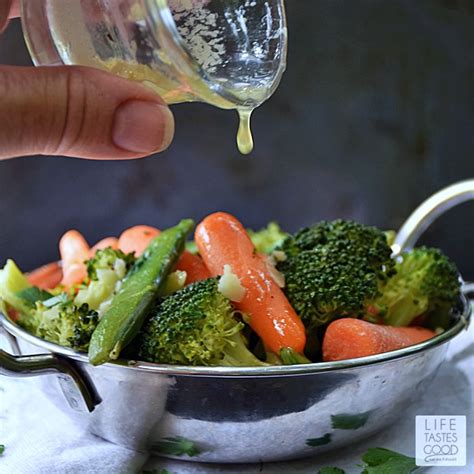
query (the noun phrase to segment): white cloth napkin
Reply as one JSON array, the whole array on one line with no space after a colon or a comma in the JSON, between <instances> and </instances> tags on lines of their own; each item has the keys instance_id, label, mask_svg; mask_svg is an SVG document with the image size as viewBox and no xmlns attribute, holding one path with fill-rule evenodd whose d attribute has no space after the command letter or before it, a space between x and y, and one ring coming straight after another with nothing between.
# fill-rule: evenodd
<instances>
[{"instance_id":1,"label":"white cloth napkin","mask_svg":"<svg viewBox=\"0 0 474 474\"><path fill-rule=\"evenodd\" d=\"M62 412L53 405L40 390L36 378L16 378L0 377L0 443L6 447L0 459L0 474L79 474L83 473L120 474L141 472L143 466L147 459L147 455L117 446L81 430Z\"/></svg>"},{"instance_id":2,"label":"white cloth napkin","mask_svg":"<svg viewBox=\"0 0 474 474\"><path fill-rule=\"evenodd\" d=\"M105 474L138 473L145 469L166 469L171 473L179 474L204 473L286 473L293 472L313 474L322 466L337 466L346 470L347 474L361 472L356 466L360 461L360 456L370 447L385 447L410 455L414 455L415 414L463 414L467 415L468 438L467 442L468 464L465 468L432 468L435 474L472 474L474 470L474 430L470 429L474 422L473 405L474 381L474 323L471 328L456 338L451 344L448 357L424 397L406 413L400 413L400 420L396 425L380 434L357 445L312 459L293 462L258 465L216 465L179 462L156 458L147 459L146 455L119 447L80 430L42 394L35 379L0 378L0 444L6 445L4 453L0 458L0 474L73 474L90 473Z\"/></svg>"}]
</instances>

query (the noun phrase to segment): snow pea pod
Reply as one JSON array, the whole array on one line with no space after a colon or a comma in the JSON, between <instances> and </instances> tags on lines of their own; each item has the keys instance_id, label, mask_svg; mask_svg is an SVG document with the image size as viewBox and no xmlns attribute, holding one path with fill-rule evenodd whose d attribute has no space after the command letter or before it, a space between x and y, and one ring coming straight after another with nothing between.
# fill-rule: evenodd
<instances>
[{"instance_id":1,"label":"snow pea pod","mask_svg":"<svg viewBox=\"0 0 474 474\"><path fill-rule=\"evenodd\" d=\"M122 349L133 339L140 329L149 310L159 295L166 281L167 276L173 269L184 248L187 237L194 225L192 220L187 219L182 221L176 226L164 231L151 242L142 256L134 265L100 321L92 336L89 347L89 360L94 365L99 365L118 358Z\"/></svg>"}]
</instances>

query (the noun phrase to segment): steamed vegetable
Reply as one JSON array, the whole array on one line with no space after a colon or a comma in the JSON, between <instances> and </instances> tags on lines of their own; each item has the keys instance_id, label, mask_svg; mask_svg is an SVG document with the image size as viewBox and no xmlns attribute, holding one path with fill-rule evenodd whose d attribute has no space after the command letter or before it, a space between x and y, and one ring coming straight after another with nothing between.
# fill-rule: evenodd
<instances>
[{"instance_id":1,"label":"steamed vegetable","mask_svg":"<svg viewBox=\"0 0 474 474\"><path fill-rule=\"evenodd\" d=\"M118 240L118 248L126 253L135 253L135 256L139 257L147 248L154 238L155 238L159 235L160 231L153 227L145 225L138 225L126 229L120 236Z\"/></svg>"},{"instance_id":2,"label":"steamed vegetable","mask_svg":"<svg viewBox=\"0 0 474 474\"><path fill-rule=\"evenodd\" d=\"M374 306L387 323L392 326L405 326L411 324L415 318L421 315L426 315L427 324L434 328L439 327L445 328L449 325L450 310L455 307L460 298L461 284L458 271L454 263L439 250L425 247L419 247L401 256L396 265L396 274L388 281L383 290L381 297L374 302Z\"/></svg>"},{"instance_id":3,"label":"steamed vegetable","mask_svg":"<svg viewBox=\"0 0 474 474\"><path fill-rule=\"evenodd\" d=\"M67 295L63 294L63 298L54 297L48 300L41 302L37 302L29 317L30 328L35 327L34 334L46 340L66 347L70 347L80 351L87 351L92 334L98 323L98 313L90 308L86 303L79 306L67 299ZM21 321L25 322L24 317Z\"/></svg>"},{"instance_id":4,"label":"steamed vegetable","mask_svg":"<svg viewBox=\"0 0 474 474\"><path fill-rule=\"evenodd\" d=\"M92 247L91 252L92 257L98 250L102 250L108 248L110 248L116 250L119 248L118 245L118 239L115 237L107 237L99 241Z\"/></svg>"},{"instance_id":5,"label":"steamed vegetable","mask_svg":"<svg viewBox=\"0 0 474 474\"><path fill-rule=\"evenodd\" d=\"M283 365L291 365L304 364L311 363L311 361L303 355L297 352L293 349L287 348L283 348L280 352L280 358Z\"/></svg>"},{"instance_id":6,"label":"steamed vegetable","mask_svg":"<svg viewBox=\"0 0 474 474\"><path fill-rule=\"evenodd\" d=\"M26 276L30 284L46 290L54 288L59 285L62 279L62 269L58 262L54 262L43 266L27 274Z\"/></svg>"},{"instance_id":7,"label":"steamed vegetable","mask_svg":"<svg viewBox=\"0 0 474 474\"><path fill-rule=\"evenodd\" d=\"M105 270L110 270L116 272L119 279L123 278L130 268L132 267L136 260L134 252L126 254L122 251L118 249L114 249L110 247L107 247L102 249L98 249L91 258L85 261L88 278L92 281L97 281L99 273Z\"/></svg>"},{"instance_id":8,"label":"steamed vegetable","mask_svg":"<svg viewBox=\"0 0 474 474\"><path fill-rule=\"evenodd\" d=\"M166 282L166 278L171 272L184 248L187 236L191 232L193 225L192 220L182 220L178 225L159 234L149 245L142 256L134 265L118 291L113 298L109 307L104 314L92 336L89 348L89 359L93 365L98 365L113 359L117 359L121 351L136 335L140 329L148 313L157 299Z\"/></svg>"},{"instance_id":9,"label":"steamed vegetable","mask_svg":"<svg viewBox=\"0 0 474 474\"><path fill-rule=\"evenodd\" d=\"M31 286L26 278L13 261L9 260L0 274L0 297L3 304L1 309L8 314L8 309L11 308L18 312L18 323L34 335L54 343L79 350L86 350L92 333L98 322L98 313L90 309L87 304L79 305L74 304L71 298L65 293L55 296L36 287Z\"/></svg>"},{"instance_id":10,"label":"steamed vegetable","mask_svg":"<svg viewBox=\"0 0 474 474\"><path fill-rule=\"evenodd\" d=\"M77 230L70 230L61 237L59 244L59 248L61 257L63 275L61 283L67 289L84 281L87 276L87 270L84 262L90 257L90 249L88 244L84 237Z\"/></svg>"},{"instance_id":11,"label":"steamed vegetable","mask_svg":"<svg viewBox=\"0 0 474 474\"><path fill-rule=\"evenodd\" d=\"M281 230L280 226L275 222L270 222L266 227L258 231L254 231L250 229L247 230L252 242L259 253L270 254L288 237L287 233Z\"/></svg>"},{"instance_id":12,"label":"steamed vegetable","mask_svg":"<svg viewBox=\"0 0 474 474\"><path fill-rule=\"evenodd\" d=\"M376 228L349 221L338 220L333 222L323 222L302 230L286 239L279 249L284 252L285 258L277 264L278 270L282 272L285 278L285 292L289 300L308 328L312 329L326 324L338 317L351 316L361 316L365 314L368 303L379 295L383 286L394 271L394 262L391 258L391 251L384 233Z\"/></svg>"},{"instance_id":13,"label":"steamed vegetable","mask_svg":"<svg viewBox=\"0 0 474 474\"><path fill-rule=\"evenodd\" d=\"M193 254L187 251L184 251L179 260L177 266L178 270L186 273L186 284L190 284L194 282L207 279L211 277L211 275L208 269L204 263L201 257Z\"/></svg>"},{"instance_id":14,"label":"steamed vegetable","mask_svg":"<svg viewBox=\"0 0 474 474\"><path fill-rule=\"evenodd\" d=\"M149 243L160 234L160 230L153 227L143 225L139 225L130 228L123 232L119 240L118 244L121 249L128 252L135 252L136 256L141 255ZM201 258L197 255L185 250L178 261L177 270L186 272L186 285L197 281L206 279L211 276L207 268Z\"/></svg>"},{"instance_id":15,"label":"steamed vegetable","mask_svg":"<svg viewBox=\"0 0 474 474\"><path fill-rule=\"evenodd\" d=\"M262 256L258 255L248 235L240 222L234 217L228 214L220 212L211 215L204 219L196 229L195 240L201 256L213 276L223 275L225 266L228 265L246 291L241 300L234 302L236 308L247 316L248 323L260 337L268 350L278 355L283 348L290 348L302 354L306 340L304 326L282 291L272 277Z\"/></svg>"},{"instance_id":16,"label":"steamed vegetable","mask_svg":"<svg viewBox=\"0 0 474 474\"><path fill-rule=\"evenodd\" d=\"M264 364L253 355L247 347L242 332L244 324L237 319L231 302L219 292L217 279L209 279L194 283L164 299L159 305L145 325L134 343L136 356L141 360L159 363L189 365L257 366Z\"/></svg>"},{"instance_id":17,"label":"steamed vegetable","mask_svg":"<svg viewBox=\"0 0 474 474\"><path fill-rule=\"evenodd\" d=\"M284 233L275 222L258 232L247 231L234 216L220 212L206 217L196 230L194 243L185 242L193 224L189 219L163 232L152 226L135 226L123 232L120 238L106 237L91 248L78 231L66 231L60 242L61 262L47 265L25 276L11 259L0 272L0 310L33 334L55 343L81 350L88 350L92 364L100 364L117 358L126 346L128 356L160 363L196 365L262 365L262 359L271 364L297 364L366 356L405 347L430 338L449 326L453 313L461 305L460 280L456 266L439 250L420 247L397 257L392 257L390 245L394 234L350 221L321 222L291 235Z\"/></svg>"},{"instance_id":18,"label":"steamed vegetable","mask_svg":"<svg viewBox=\"0 0 474 474\"><path fill-rule=\"evenodd\" d=\"M285 239L289 234L283 231L277 222L270 222L267 226L257 231L251 229L247 229L248 234L258 253L271 254ZM186 243L186 250L193 254L197 254L198 250L195 241L191 241Z\"/></svg>"},{"instance_id":19,"label":"steamed vegetable","mask_svg":"<svg viewBox=\"0 0 474 474\"><path fill-rule=\"evenodd\" d=\"M100 249L95 252L94 256L85 262L87 273L88 283L79 287L75 301L77 305L88 304L93 310L100 310L102 305L114 294L118 282L123 279L136 260L133 253L126 254L120 250L115 250L109 247L104 249Z\"/></svg>"},{"instance_id":20,"label":"steamed vegetable","mask_svg":"<svg viewBox=\"0 0 474 474\"><path fill-rule=\"evenodd\" d=\"M399 349L425 341L435 336L435 332L425 328L417 327L394 327L379 325L356 319L350 318L344 318L332 322L328 327L325 334L323 342L323 361L330 361L342 360L367 356Z\"/></svg>"},{"instance_id":21,"label":"steamed vegetable","mask_svg":"<svg viewBox=\"0 0 474 474\"><path fill-rule=\"evenodd\" d=\"M31 308L30 304L18 295L25 290L32 287L28 280L18 267L13 260L9 259L6 263L4 268L0 272L0 310L7 314L9 309L13 309L23 314L28 314Z\"/></svg>"}]
</instances>

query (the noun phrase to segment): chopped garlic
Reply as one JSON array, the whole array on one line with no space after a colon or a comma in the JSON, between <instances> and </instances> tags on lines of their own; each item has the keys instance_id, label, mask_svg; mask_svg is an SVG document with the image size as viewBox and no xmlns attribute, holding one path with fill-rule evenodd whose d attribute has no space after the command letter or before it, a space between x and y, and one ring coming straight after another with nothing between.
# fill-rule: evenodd
<instances>
[{"instance_id":1,"label":"chopped garlic","mask_svg":"<svg viewBox=\"0 0 474 474\"><path fill-rule=\"evenodd\" d=\"M283 274L277 270L274 256L272 256L267 258L266 257L265 261L267 269L275 283L281 288L285 288L285 278Z\"/></svg>"},{"instance_id":2,"label":"chopped garlic","mask_svg":"<svg viewBox=\"0 0 474 474\"><path fill-rule=\"evenodd\" d=\"M220 279L218 285L218 291L227 298L231 301L236 302L241 302L245 295L246 289L242 285L238 277L233 273L230 265L226 264L224 267L224 272Z\"/></svg>"},{"instance_id":3,"label":"chopped garlic","mask_svg":"<svg viewBox=\"0 0 474 474\"><path fill-rule=\"evenodd\" d=\"M122 259L116 259L114 263L114 271L118 278L121 279L125 277L126 271L126 264L124 260Z\"/></svg>"},{"instance_id":4,"label":"chopped garlic","mask_svg":"<svg viewBox=\"0 0 474 474\"><path fill-rule=\"evenodd\" d=\"M168 275L165 285L163 289L163 295L165 296L173 293L183 288L186 282L187 277L187 273L184 271L178 270Z\"/></svg>"},{"instance_id":5,"label":"chopped garlic","mask_svg":"<svg viewBox=\"0 0 474 474\"><path fill-rule=\"evenodd\" d=\"M278 262L283 262L287 260L287 256L285 252L280 250L276 250L272 252L272 255L275 261Z\"/></svg>"}]
</instances>

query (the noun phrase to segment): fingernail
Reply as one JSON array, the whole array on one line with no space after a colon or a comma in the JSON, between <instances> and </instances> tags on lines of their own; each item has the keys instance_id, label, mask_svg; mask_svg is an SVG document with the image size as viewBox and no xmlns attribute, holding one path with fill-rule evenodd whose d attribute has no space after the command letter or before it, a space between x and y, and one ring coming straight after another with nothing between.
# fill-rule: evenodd
<instances>
[{"instance_id":1,"label":"fingernail","mask_svg":"<svg viewBox=\"0 0 474 474\"><path fill-rule=\"evenodd\" d=\"M174 118L169 108L165 105L153 102L130 100L120 105L115 113L112 135L113 140L116 146L133 153L150 153L162 151L168 147L173 139L174 131Z\"/></svg>"}]
</instances>

